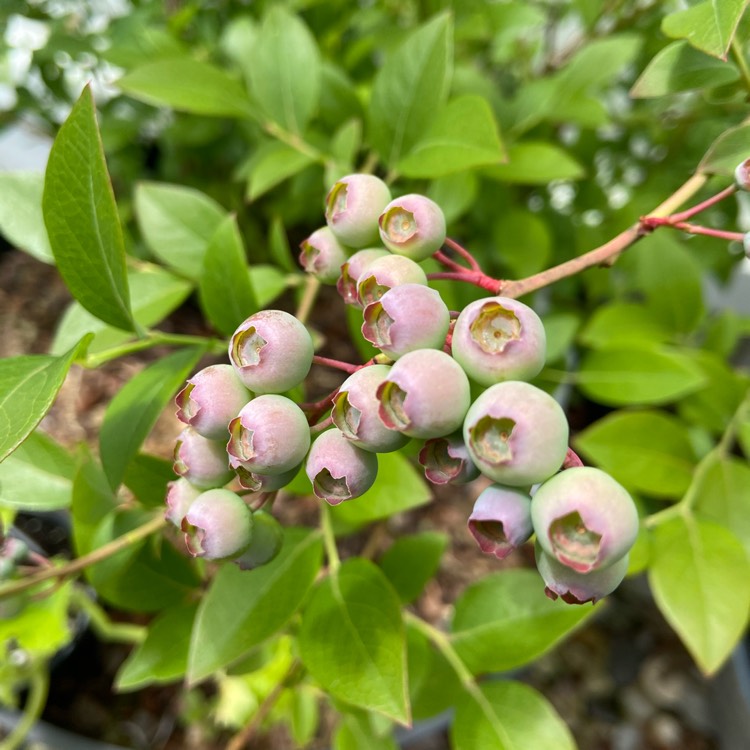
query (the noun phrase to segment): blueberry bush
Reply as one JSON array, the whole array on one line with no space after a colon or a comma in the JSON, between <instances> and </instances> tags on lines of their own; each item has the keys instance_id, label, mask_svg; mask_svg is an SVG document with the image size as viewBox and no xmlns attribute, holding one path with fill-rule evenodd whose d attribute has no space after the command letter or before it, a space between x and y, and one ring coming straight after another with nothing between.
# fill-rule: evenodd
<instances>
[{"instance_id":1,"label":"blueberry bush","mask_svg":"<svg viewBox=\"0 0 750 750\"><path fill-rule=\"evenodd\" d=\"M45 351L12 351L0 363L0 704L22 708L22 719L0 747L15 749L44 708L51 659L74 639L78 614L103 638L132 644L114 685L122 693L170 683L230 734L229 750L249 746L272 725L283 725L297 748L322 740L337 750L395 748L394 730L452 709L450 736L455 750L576 748L574 735L546 697L518 679L496 679L549 651L600 610L626 576L647 575L656 605L706 676L717 672L743 636L750 606L750 398L747 354L748 310L723 305L747 267L750 154L747 2L461 2L161 3L145 0L108 7L10 0L0 13L5 23L0 103L10 124L30 118L54 138L44 172L0 172L0 232L11 246L56 269L72 297ZM71 370L104 368L127 357L140 364L108 404L94 442L72 446L46 429L59 392ZM497 567L458 594L447 621L427 617L418 605L456 534L465 534ZM14 524L20 514L62 511L72 530L72 550L53 556L26 543ZM427 530L393 518L417 518L430 502L461 505L466 528ZM171 409L173 440L147 451L143 443Z\"/></svg>"}]
</instances>

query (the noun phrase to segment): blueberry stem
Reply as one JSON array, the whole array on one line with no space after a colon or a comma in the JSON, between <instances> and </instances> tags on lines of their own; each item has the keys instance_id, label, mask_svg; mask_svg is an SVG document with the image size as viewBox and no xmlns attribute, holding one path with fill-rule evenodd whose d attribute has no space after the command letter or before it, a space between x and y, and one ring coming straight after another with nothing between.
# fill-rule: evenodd
<instances>
[{"instance_id":1,"label":"blueberry stem","mask_svg":"<svg viewBox=\"0 0 750 750\"><path fill-rule=\"evenodd\" d=\"M159 515L142 525L124 534L90 553L59 566L48 568L7 584L0 587L0 599L19 593L47 580L64 578L79 572L89 566L102 561L135 544L141 540L162 529L168 523L163 516Z\"/></svg>"},{"instance_id":2,"label":"blueberry stem","mask_svg":"<svg viewBox=\"0 0 750 750\"><path fill-rule=\"evenodd\" d=\"M720 230L684 222L677 222L666 225L691 234L709 236L730 241L742 242L744 238L744 233L731 232Z\"/></svg>"},{"instance_id":3,"label":"blueberry stem","mask_svg":"<svg viewBox=\"0 0 750 750\"><path fill-rule=\"evenodd\" d=\"M335 573L340 566L340 560L333 530L330 508L326 502L321 502L321 527L323 535L323 539L329 566L331 573Z\"/></svg>"},{"instance_id":4,"label":"blueberry stem","mask_svg":"<svg viewBox=\"0 0 750 750\"><path fill-rule=\"evenodd\" d=\"M654 227L658 226L674 224L685 221L728 197L737 191L737 186L733 184L718 193L703 201L681 212L664 217L644 217L643 222Z\"/></svg>"},{"instance_id":5,"label":"blueberry stem","mask_svg":"<svg viewBox=\"0 0 750 750\"><path fill-rule=\"evenodd\" d=\"M464 269L461 271L438 272L426 274L429 280L450 280L467 282L486 290L493 294L498 294L503 284L508 283L498 280L492 278L480 271L473 271Z\"/></svg>"},{"instance_id":6,"label":"blueberry stem","mask_svg":"<svg viewBox=\"0 0 750 750\"><path fill-rule=\"evenodd\" d=\"M313 363L334 368L352 374L362 367L334 359L320 356L315 354L313 357Z\"/></svg>"},{"instance_id":7,"label":"blueberry stem","mask_svg":"<svg viewBox=\"0 0 750 750\"><path fill-rule=\"evenodd\" d=\"M448 247L465 260L466 260L472 270L478 271L482 270L478 262L470 252L456 241L450 238L446 238L445 243Z\"/></svg>"}]
</instances>

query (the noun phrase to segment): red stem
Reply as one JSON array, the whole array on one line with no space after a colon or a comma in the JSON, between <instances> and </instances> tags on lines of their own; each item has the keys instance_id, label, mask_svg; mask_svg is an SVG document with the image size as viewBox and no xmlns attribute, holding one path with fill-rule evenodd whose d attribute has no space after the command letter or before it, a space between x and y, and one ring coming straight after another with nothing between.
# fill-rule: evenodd
<instances>
[{"instance_id":1,"label":"red stem","mask_svg":"<svg viewBox=\"0 0 750 750\"><path fill-rule=\"evenodd\" d=\"M320 422L310 425L310 431L311 435L315 435L323 431L329 427L333 424L332 416L330 415Z\"/></svg>"},{"instance_id":2,"label":"red stem","mask_svg":"<svg viewBox=\"0 0 750 750\"><path fill-rule=\"evenodd\" d=\"M578 455L569 447L566 454L562 467L564 469L568 469L578 467L583 467L584 465L582 461Z\"/></svg>"},{"instance_id":3,"label":"red stem","mask_svg":"<svg viewBox=\"0 0 750 750\"><path fill-rule=\"evenodd\" d=\"M351 374L360 369L361 365L354 365L341 361L330 358L314 355L313 358L313 363L338 369Z\"/></svg>"},{"instance_id":4,"label":"red stem","mask_svg":"<svg viewBox=\"0 0 750 750\"><path fill-rule=\"evenodd\" d=\"M467 249L451 238L446 238L445 243L444 244L465 260L466 260L472 270L478 271L482 270L479 264L472 254Z\"/></svg>"},{"instance_id":5,"label":"red stem","mask_svg":"<svg viewBox=\"0 0 750 750\"><path fill-rule=\"evenodd\" d=\"M664 217L651 217L646 219L647 225L656 226L681 223L723 200L736 192L737 187L733 184L713 196L681 212Z\"/></svg>"},{"instance_id":6,"label":"red stem","mask_svg":"<svg viewBox=\"0 0 750 750\"><path fill-rule=\"evenodd\" d=\"M437 280L441 279L467 282L486 290L494 294L499 294L504 282L492 278L480 271L464 270L460 272L439 272L427 274L427 278L433 280Z\"/></svg>"},{"instance_id":7,"label":"red stem","mask_svg":"<svg viewBox=\"0 0 750 750\"><path fill-rule=\"evenodd\" d=\"M463 273L467 271L467 269L447 256L441 251L436 251L433 255L434 258L443 265L448 268L450 268L459 273Z\"/></svg>"},{"instance_id":8,"label":"red stem","mask_svg":"<svg viewBox=\"0 0 750 750\"><path fill-rule=\"evenodd\" d=\"M675 228L689 233L709 236L730 241L744 242L744 233L732 232L709 228L684 222L676 222L669 225Z\"/></svg>"}]
</instances>

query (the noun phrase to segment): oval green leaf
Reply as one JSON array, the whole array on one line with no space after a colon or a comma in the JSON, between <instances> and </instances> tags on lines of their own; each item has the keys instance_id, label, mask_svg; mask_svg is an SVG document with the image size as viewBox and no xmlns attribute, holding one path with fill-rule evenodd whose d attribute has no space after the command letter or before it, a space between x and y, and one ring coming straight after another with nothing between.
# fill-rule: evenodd
<instances>
[{"instance_id":1,"label":"oval green leaf","mask_svg":"<svg viewBox=\"0 0 750 750\"><path fill-rule=\"evenodd\" d=\"M451 16L443 12L409 34L389 56L375 77L368 114L371 141L388 165L395 167L403 155L409 152L428 129L446 101L452 72L453 58L453 32Z\"/></svg>"},{"instance_id":2,"label":"oval green leaf","mask_svg":"<svg viewBox=\"0 0 750 750\"><path fill-rule=\"evenodd\" d=\"M138 185L135 192L135 208L138 225L146 243L155 256L173 268L182 275L197 281L203 269L204 258L208 244L227 214L218 203L198 190L175 185L145 182Z\"/></svg>"},{"instance_id":3,"label":"oval green leaf","mask_svg":"<svg viewBox=\"0 0 750 750\"><path fill-rule=\"evenodd\" d=\"M745 630L750 606L750 564L744 548L735 535L722 526L690 517L678 517L655 528L649 579L656 602L666 619L678 634L703 672L708 675L715 673L732 653Z\"/></svg>"},{"instance_id":4,"label":"oval green leaf","mask_svg":"<svg viewBox=\"0 0 750 750\"><path fill-rule=\"evenodd\" d=\"M657 496L668 497L679 497L686 491L690 484L696 459L688 433L688 426L679 419L665 412L651 411L620 411L611 414L591 425L576 436L575 443L576 449L627 487Z\"/></svg>"},{"instance_id":5,"label":"oval green leaf","mask_svg":"<svg viewBox=\"0 0 750 750\"><path fill-rule=\"evenodd\" d=\"M702 387L705 383L705 377L690 359L678 352L664 349L656 350L625 347L591 352L584 357L580 370L576 376L576 382L585 395L600 403L613 406L662 404L675 400Z\"/></svg>"},{"instance_id":6,"label":"oval green leaf","mask_svg":"<svg viewBox=\"0 0 750 750\"><path fill-rule=\"evenodd\" d=\"M304 612L299 638L300 656L311 675L332 695L346 702L384 715L403 724L410 722L410 710L406 687L406 640L399 599L383 573L368 560L357 558L347 561L320 583ZM346 648L346 659L342 659L342 647Z\"/></svg>"},{"instance_id":7,"label":"oval green leaf","mask_svg":"<svg viewBox=\"0 0 750 750\"><path fill-rule=\"evenodd\" d=\"M131 331L136 329L130 309L123 236L112 187L107 170L92 95L87 86L58 133L51 150L46 172L42 204L43 214L50 245L59 271L71 293L82 306L98 318L115 327Z\"/></svg>"},{"instance_id":8,"label":"oval green leaf","mask_svg":"<svg viewBox=\"0 0 750 750\"><path fill-rule=\"evenodd\" d=\"M245 249L235 216L231 215L224 219L208 244L199 285L199 292L202 307L208 319L221 334L227 336L231 335L244 320L258 309L258 305L248 271Z\"/></svg>"},{"instance_id":9,"label":"oval green leaf","mask_svg":"<svg viewBox=\"0 0 750 750\"><path fill-rule=\"evenodd\" d=\"M571 732L552 706L541 694L531 687L517 682L496 681L478 686L476 692L467 692L457 706L455 718L451 730L452 747L456 750L541 750L575 750L576 745Z\"/></svg>"},{"instance_id":10,"label":"oval green leaf","mask_svg":"<svg viewBox=\"0 0 750 750\"><path fill-rule=\"evenodd\" d=\"M86 347L90 337L85 337L61 357L41 355L32 355L9 358L0 360L0 461L4 460L34 429L51 407L72 363Z\"/></svg>"},{"instance_id":11,"label":"oval green leaf","mask_svg":"<svg viewBox=\"0 0 750 750\"><path fill-rule=\"evenodd\" d=\"M130 380L113 399L106 410L100 433L100 454L103 467L112 488L116 489L122 481L129 463L136 455L142 443L156 422L163 409L181 386L204 352L203 348L192 347L180 350L155 362Z\"/></svg>"},{"instance_id":12,"label":"oval green leaf","mask_svg":"<svg viewBox=\"0 0 750 750\"><path fill-rule=\"evenodd\" d=\"M559 600L554 602L545 596L543 582L535 571L518 568L491 574L468 588L456 602L451 638L454 647L468 668L475 674L508 670L528 663L550 649L595 611L595 607L572 607Z\"/></svg>"},{"instance_id":13,"label":"oval green leaf","mask_svg":"<svg viewBox=\"0 0 750 750\"><path fill-rule=\"evenodd\" d=\"M281 629L298 609L319 571L322 558L322 545L319 534L302 529L286 528L283 548L279 555L267 565L248 571L242 571L230 564L222 567L201 602L194 626L189 657L188 678L191 683L199 682L237 659Z\"/></svg>"},{"instance_id":14,"label":"oval green leaf","mask_svg":"<svg viewBox=\"0 0 750 750\"><path fill-rule=\"evenodd\" d=\"M252 106L245 90L241 83L221 69L210 64L184 57L149 62L133 70L117 81L117 86L135 98L150 104L165 105L194 114L245 118L253 115Z\"/></svg>"}]
</instances>

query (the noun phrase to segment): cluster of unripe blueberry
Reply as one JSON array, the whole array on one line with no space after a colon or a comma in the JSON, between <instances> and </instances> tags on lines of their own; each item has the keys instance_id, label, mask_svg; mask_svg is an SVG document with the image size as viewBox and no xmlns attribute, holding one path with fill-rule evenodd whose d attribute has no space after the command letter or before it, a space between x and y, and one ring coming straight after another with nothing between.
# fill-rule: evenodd
<instances>
[{"instance_id":1,"label":"cluster of unripe blueberry","mask_svg":"<svg viewBox=\"0 0 750 750\"><path fill-rule=\"evenodd\" d=\"M446 240L445 218L439 206L425 196L413 194L392 200L388 186L374 175L354 174L337 181L326 198L326 225L302 242L300 260L305 269L325 283L335 283L345 303L362 308L362 335L382 352L374 360L354 370L330 398L330 426L311 440L311 422L321 417L320 410L307 411L284 394L304 381L313 362L313 342L305 326L283 310L265 310L252 315L234 332L229 347L230 365L213 365L195 375L177 397L178 417L187 424L175 448L175 470L181 477L169 486L167 517L184 531L189 552L211 559L235 559L245 568L271 560L281 545L281 528L269 513L251 510L243 496L223 487L234 479L249 493L272 493L288 484L303 464L317 496L333 506L360 496L372 486L377 474L378 454L398 450L412 438L423 442L418 458L429 481L439 484L464 484L482 475L493 482L478 497L467 525L482 550L502 559L536 533L537 564L549 595L573 603L594 601L611 592L623 578L638 528L638 515L629 494L602 470L580 466L562 469L568 455L568 424L562 408L551 395L529 383L544 366L546 342L542 321L530 307L513 299L494 296L470 303L459 314L451 313L419 264L440 249ZM483 391L473 400L471 382Z\"/></svg>"}]
</instances>

